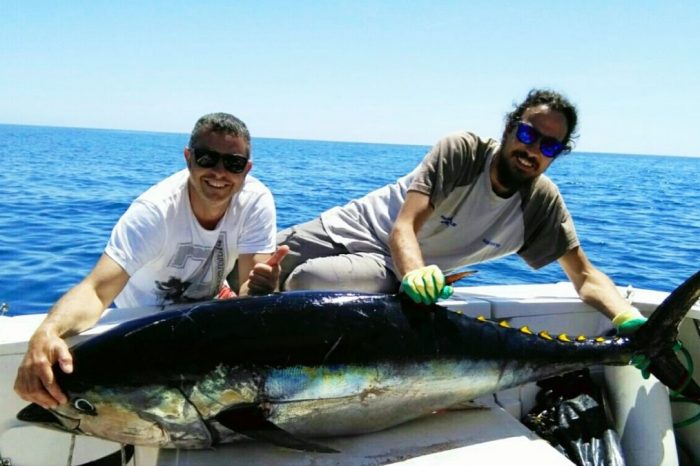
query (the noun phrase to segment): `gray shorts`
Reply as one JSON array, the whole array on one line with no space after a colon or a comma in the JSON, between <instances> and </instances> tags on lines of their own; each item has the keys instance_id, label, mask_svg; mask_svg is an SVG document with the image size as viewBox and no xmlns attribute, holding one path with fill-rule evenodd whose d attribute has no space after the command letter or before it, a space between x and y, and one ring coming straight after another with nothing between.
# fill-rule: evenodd
<instances>
[{"instance_id":1,"label":"gray shorts","mask_svg":"<svg viewBox=\"0 0 700 466\"><path fill-rule=\"evenodd\" d=\"M281 290L343 290L385 293L394 293L398 291L400 283L392 271L387 265L391 263L391 258L383 254L370 252L351 252L343 245L332 241L323 226L321 218L286 229L278 233L277 240L278 245L288 245L291 251L282 262L282 273L280 279Z\"/></svg>"}]
</instances>

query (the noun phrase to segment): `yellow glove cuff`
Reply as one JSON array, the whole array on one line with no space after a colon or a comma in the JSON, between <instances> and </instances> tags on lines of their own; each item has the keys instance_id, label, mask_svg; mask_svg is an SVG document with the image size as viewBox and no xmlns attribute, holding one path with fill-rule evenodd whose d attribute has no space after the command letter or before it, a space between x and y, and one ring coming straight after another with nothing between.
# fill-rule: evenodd
<instances>
[{"instance_id":1,"label":"yellow glove cuff","mask_svg":"<svg viewBox=\"0 0 700 466\"><path fill-rule=\"evenodd\" d=\"M631 309L617 315L612 319L612 323L615 328L619 328L623 323L636 319L645 319L638 309L634 307Z\"/></svg>"}]
</instances>

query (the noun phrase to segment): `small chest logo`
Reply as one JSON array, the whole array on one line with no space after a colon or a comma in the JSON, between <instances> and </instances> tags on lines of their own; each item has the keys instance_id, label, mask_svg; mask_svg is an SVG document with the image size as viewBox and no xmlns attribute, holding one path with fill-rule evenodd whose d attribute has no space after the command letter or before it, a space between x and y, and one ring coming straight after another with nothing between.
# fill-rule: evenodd
<instances>
[{"instance_id":1,"label":"small chest logo","mask_svg":"<svg viewBox=\"0 0 700 466\"><path fill-rule=\"evenodd\" d=\"M441 216L441 221L440 223L448 226L455 227L458 225L452 221L454 217L455 216L449 217L442 215Z\"/></svg>"},{"instance_id":2,"label":"small chest logo","mask_svg":"<svg viewBox=\"0 0 700 466\"><path fill-rule=\"evenodd\" d=\"M503 245L502 244L491 240L487 238L483 238L482 241L485 244L489 246L491 246L495 248L499 248Z\"/></svg>"}]
</instances>

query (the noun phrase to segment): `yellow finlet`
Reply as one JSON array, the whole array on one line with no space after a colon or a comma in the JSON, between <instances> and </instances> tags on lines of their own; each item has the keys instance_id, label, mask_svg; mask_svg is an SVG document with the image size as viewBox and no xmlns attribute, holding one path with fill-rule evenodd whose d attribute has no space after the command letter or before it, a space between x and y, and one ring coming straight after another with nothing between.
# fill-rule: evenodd
<instances>
[{"instance_id":1,"label":"yellow finlet","mask_svg":"<svg viewBox=\"0 0 700 466\"><path fill-rule=\"evenodd\" d=\"M587 337L583 335L579 335L576 339L576 341L581 342L582 342L586 341Z\"/></svg>"},{"instance_id":2,"label":"yellow finlet","mask_svg":"<svg viewBox=\"0 0 700 466\"><path fill-rule=\"evenodd\" d=\"M542 331L538 333L539 338L540 337L547 340L553 340L552 336L545 330Z\"/></svg>"},{"instance_id":3,"label":"yellow finlet","mask_svg":"<svg viewBox=\"0 0 700 466\"><path fill-rule=\"evenodd\" d=\"M599 343L605 342L605 338L603 337L598 337L594 339L596 340L595 341Z\"/></svg>"},{"instance_id":4,"label":"yellow finlet","mask_svg":"<svg viewBox=\"0 0 700 466\"><path fill-rule=\"evenodd\" d=\"M477 320L481 322L485 322L488 320L484 317L486 316L481 315L476 318L476 320Z\"/></svg>"},{"instance_id":5,"label":"yellow finlet","mask_svg":"<svg viewBox=\"0 0 700 466\"><path fill-rule=\"evenodd\" d=\"M529 326L522 326L524 327L520 327L519 331L522 333L530 335L533 335L533 332L527 327Z\"/></svg>"},{"instance_id":6,"label":"yellow finlet","mask_svg":"<svg viewBox=\"0 0 700 466\"><path fill-rule=\"evenodd\" d=\"M566 333L561 333L563 334L558 335L557 339L560 341L565 342L570 342L572 341Z\"/></svg>"},{"instance_id":7,"label":"yellow finlet","mask_svg":"<svg viewBox=\"0 0 700 466\"><path fill-rule=\"evenodd\" d=\"M511 328L507 321L505 320L503 320L499 322L499 326L502 327L507 328Z\"/></svg>"}]
</instances>

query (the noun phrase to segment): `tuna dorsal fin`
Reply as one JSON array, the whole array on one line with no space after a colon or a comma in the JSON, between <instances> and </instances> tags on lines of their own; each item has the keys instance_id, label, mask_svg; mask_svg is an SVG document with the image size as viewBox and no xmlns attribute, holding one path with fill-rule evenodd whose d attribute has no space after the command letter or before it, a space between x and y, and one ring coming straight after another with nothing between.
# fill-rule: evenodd
<instances>
[{"instance_id":1,"label":"tuna dorsal fin","mask_svg":"<svg viewBox=\"0 0 700 466\"><path fill-rule=\"evenodd\" d=\"M445 283L449 285L454 283L463 278L465 278L472 275L476 273L476 271L471 270L467 270L465 271L459 272L448 275L445 278Z\"/></svg>"},{"instance_id":2,"label":"tuna dorsal fin","mask_svg":"<svg viewBox=\"0 0 700 466\"><path fill-rule=\"evenodd\" d=\"M326 446L310 442L299 438L280 428L268 420L263 409L259 405L241 405L229 408L221 412L215 416L216 420L227 428L256 440L264 441L279 446L295 450L324 453L338 453L338 451Z\"/></svg>"}]
</instances>

